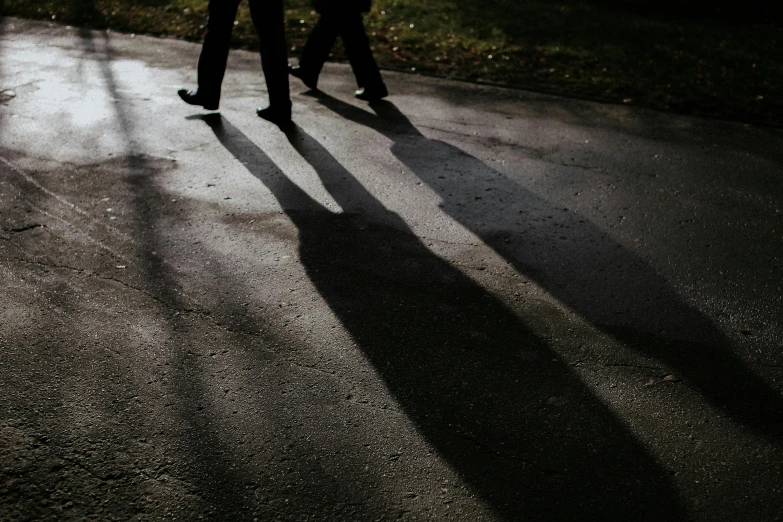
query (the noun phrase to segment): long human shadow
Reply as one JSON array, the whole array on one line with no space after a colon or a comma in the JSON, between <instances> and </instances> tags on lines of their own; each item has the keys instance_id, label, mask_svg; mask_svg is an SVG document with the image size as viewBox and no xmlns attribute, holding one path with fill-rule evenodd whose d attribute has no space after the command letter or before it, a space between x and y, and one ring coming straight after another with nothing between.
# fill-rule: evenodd
<instances>
[{"instance_id":1,"label":"long human shadow","mask_svg":"<svg viewBox=\"0 0 783 522\"><path fill-rule=\"evenodd\" d=\"M383 206L325 149L299 127L286 132L292 146L314 168L327 191L343 209L361 207L363 213L331 212L290 181L260 148L223 117L217 114L202 116L224 147L270 190L298 230L300 260L318 292L367 357L406 415L434 449L497 514L505 520L603 519L648 520L664 504L675 520L683 515L683 506L667 475L625 426L598 400L545 344L522 325L518 318L495 297L426 248L400 217Z\"/></svg>"},{"instance_id":2,"label":"long human shadow","mask_svg":"<svg viewBox=\"0 0 783 522\"><path fill-rule=\"evenodd\" d=\"M208 393L199 368L187 357L187 346L173 350L171 355L173 408L175 419L187 427L181 431L183 445L192 457L184 471L212 509L222 517L237 518L252 512L251 502L245 494L243 477L239 476L230 460L226 457L223 443L216 434L215 420L197 413L200 403L204 403ZM138 133L133 118L123 103L116 103L114 117L126 142L125 157L121 160L131 174L122 180L128 185L133 215L137 218L134 237L140 249L138 253L145 277L155 288L158 299L169 307L185 308L175 276L161 259L147 252L163 251L160 238L152 225L164 221L167 199L150 180L159 168L145 156L137 142ZM102 46L96 45L95 33L85 28L80 28L79 33L82 47L86 56L97 61L106 90L113 99L122 100L123 96L112 68L114 57L109 37L102 33ZM169 332L187 330L184 318L177 314L168 319ZM87 12L96 12L92 0L80 0L79 7Z\"/></svg>"},{"instance_id":3,"label":"long human shadow","mask_svg":"<svg viewBox=\"0 0 783 522\"><path fill-rule=\"evenodd\" d=\"M426 138L390 101L372 104L373 114L318 91L313 96L322 104L344 118L374 129L393 141L391 152L417 176L442 198L444 211L463 226L472 231L521 273L533 280L591 324L638 352L670 366L712 404L737 421L774 440L783 435L783 402L779 393L764 382L733 353L732 343L703 313L686 303L655 270L580 214L558 206L524 188L476 158L445 142Z\"/></svg>"},{"instance_id":4,"label":"long human shadow","mask_svg":"<svg viewBox=\"0 0 783 522\"><path fill-rule=\"evenodd\" d=\"M243 471L231 455L234 449L226 436L227 427L209 406L214 378L208 364L188 352L198 352L205 342L182 311L192 310L193 303L183 291L179 277L163 257L154 253L171 251L167 233L162 231L183 218L178 209L171 205L171 195L157 183L156 176L172 169L171 163L148 158L138 140L140 131L111 66L114 56L108 35L102 34L102 42L94 40L96 33L85 30L80 32L82 48L86 56L97 61L102 80L109 96L124 103L114 104L117 129L125 140L125 153L122 157L95 165L102 173L117 171L125 172L112 181L123 186L130 202L129 224L135 256L132 263L141 276L140 285L163 306L164 333L177 343L170 345L162 339L158 342L168 370L166 400L171 402L165 430L169 443L178 451L174 475L185 478L191 492L197 495L206 506L206 516L218 520L246 520L268 508L256 494L285 497L286 505L274 507L275 514L290 519L324 505L338 506L348 499L371 496L369 491L358 490L336 480L334 473L319 465L320 448L303 438L287 445L287 454L279 455L290 475L307 478L307 484L289 487L276 471L258 473ZM264 315L248 312L246 305L235 296L226 298L205 311L214 318L231 319L233 331L253 332L255 340L264 324ZM362 520L378 518L371 503L351 507L352 514ZM213 262L209 270L218 281L226 282L235 277ZM281 412L266 411L263 421L282 425ZM360 476L362 472L352 468L350 458L342 462L344 476ZM262 340L274 345L282 339L267 332ZM260 359L258 346L243 347ZM199 251L202 261L210 257L209 251ZM121 437L132 432L124 430L116 433ZM297 453L308 458L291 459ZM245 395L245 402L253 397Z\"/></svg>"}]
</instances>

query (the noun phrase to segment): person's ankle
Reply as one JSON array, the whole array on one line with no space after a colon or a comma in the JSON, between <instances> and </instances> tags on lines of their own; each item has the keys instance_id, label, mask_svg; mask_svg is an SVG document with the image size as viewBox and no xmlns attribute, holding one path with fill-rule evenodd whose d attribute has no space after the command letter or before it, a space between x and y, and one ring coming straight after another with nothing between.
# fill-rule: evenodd
<instances>
[{"instance_id":1,"label":"person's ankle","mask_svg":"<svg viewBox=\"0 0 783 522\"><path fill-rule=\"evenodd\" d=\"M305 68L299 65L293 65L289 64L288 69L289 74L299 79L309 88L313 90L317 90L318 75L310 72Z\"/></svg>"},{"instance_id":2,"label":"person's ankle","mask_svg":"<svg viewBox=\"0 0 783 522\"><path fill-rule=\"evenodd\" d=\"M258 116L279 126L290 124L292 112L290 101L287 104L279 103L269 105L265 107L260 107L255 111Z\"/></svg>"},{"instance_id":3,"label":"person's ankle","mask_svg":"<svg viewBox=\"0 0 783 522\"><path fill-rule=\"evenodd\" d=\"M178 90L178 94L182 100L191 105L201 106L207 110L217 110L219 106L220 94L208 94L204 92L204 90L198 88L191 90L183 88Z\"/></svg>"},{"instance_id":4,"label":"person's ankle","mask_svg":"<svg viewBox=\"0 0 783 522\"><path fill-rule=\"evenodd\" d=\"M366 87L362 87L355 92L355 97L365 101L377 101L388 96L388 90L385 84L381 83L382 84Z\"/></svg>"}]
</instances>

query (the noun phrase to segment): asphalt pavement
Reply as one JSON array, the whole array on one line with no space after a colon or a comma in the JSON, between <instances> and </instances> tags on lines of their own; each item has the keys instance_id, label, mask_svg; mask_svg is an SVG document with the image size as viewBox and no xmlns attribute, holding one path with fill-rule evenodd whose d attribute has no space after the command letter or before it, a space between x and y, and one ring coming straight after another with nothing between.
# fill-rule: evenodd
<instances>
[{"instance_id":1,"label":"asphalt pavement","mask_svg":"<svg viewBox=\"0 0 783 522\"><path fill-rule=\"evenodd\" d=\"M783 512L783 131L386 71L390 97L372 105L354 99L350 67L328 63L316 92L291 79L294 125L285 131L255 116L267 95L256 53L232 50L219 113L183 104L176 89L194 86L198 44L5 18L0 33L0 520L718 520L781 521Z\"/></svg>"}]
</instances>

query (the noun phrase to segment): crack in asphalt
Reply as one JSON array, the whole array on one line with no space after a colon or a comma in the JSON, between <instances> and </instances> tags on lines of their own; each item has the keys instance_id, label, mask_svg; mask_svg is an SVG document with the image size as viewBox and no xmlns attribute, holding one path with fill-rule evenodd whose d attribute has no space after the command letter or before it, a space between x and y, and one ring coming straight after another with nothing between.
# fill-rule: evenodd
<instances>
[{"instance_id":1,"label":"crack in asphalt","mask_svg":"<svg viewBox=\"0 0 783 522\"><path fill-rule=\"evenodd\" d=\"M2 156L0 156L0 163L4 164L13 172L20 176L38 189L72 210L86 217L91 218L91 216L88 212L72 203L55 192L41 185L38 181L11 162Z\"/></svg>"},{"instance_id":2,"label":"crack in asphalt","mask_svg":"<svg viewBox=\"0 0 783 522\"><path fill-rule=\"evenodd\" d=\"M56 215L40 207L25 199L25 201L31 208L44 215L62 223L84 235L88 240L94 243L114 257L128 263L130 259L111 248L107 246L100 240L94 237L75 223L64 218ZM101 226L110 232L114 232L116 236L121 234L115 229L107 227L101 223L94 219L90 220L98 226Z\"/></svg>"},{"instance_id":3,"label":"crack in asphalt","mask_svg":"<svg viewBox=\"0 0 783 522\"><path fill-rule=\"evenodd\" d=\"M68 270L87 277L93 277L118 284L126 288L137 292L154 301L175 315L191 315L207 321L212 327L228 334L235 334L247 336L256 339L268 339L262 333L243 328L234 328L223 324L217 319L212 314L208 309L193 307L178 307L155 295L146 290L137 287L115 277L107 276L91 270L73 266L19 258L14 258L17 262L47 267L47 268ZM335 377L339 377L326 371L293 363L289 358L284 357L282 353L269 347L262 348L268 354L281 357L284 362L293 366L299 366L321 372ZM189 299L183 292L182 297ZM18 249L24 251L20 247L13 245Z\"/></svg>"},{"instance_id":4,"label":"crack in asphalt","mask_svg":"<svg viewBox=\"0 0 783 522\"><path fill-rule=\"evenodd\" d=\"M67 270L75 272L88 277L96 277L100 279L117 283L128 289L138 292L153 300L170 311L177 313L195 314L203 317L211 319L211 314L207 311L196 308L184 307L180 308L172 305L161 298L143 289L134 286L120 279L114 277L103 275L91 270L73 266L26 259L16 258L15 261L22 263L42 266L50 268ZM225 328L215 322L216 327L226 330Z\"/></svg>"},{"instance_id":5,"label":"crack in asphalt","mask_svg":"<svg viewBox=\"0 0 783 522\"><path fill-rule=\"evenodd\" d=\"M12 228L4 228L3 231L13 233L19 233L28 231L37 228L41 227L45 227L45 225L36 223L20 227Z\"/></svg>"},{"instance_id":6,"label":"crack in asphalt","mask_svg":"<svg viewBox=\"0 0 783 522\"><path fill-rule=\"evenodd\" d=\"M489 142L495 146L502 146L518 150L522 150L528 153L528 157L532 159L542 159L559 151L559 146L550 147L547 149L539 149L534 147L530 147L491 136L484 136L463 132L456 130L446 129L425 125L419 125L418 127L427 129L444 134L448 134L469 139L473 142L477 139L485 142Z\"/></svg>"},{"instance_id":7,"label":"crack in asphalt","mask_svg":"<svg viewBox=\"0 0 783 522\"><path fill-rule=\"evenodd\" d=\"M0 155L0 162L6 165L12 171L39 190L43 192L50 197L86 218L96 225L102 227L116 235L124 236L127 240L131 238L119 230L105 223L94 218L90 212L69 201L57 193L45 187L33 177L22 169L6 158ZM60 167L78 170L82 165L70 162L57 162ZM24 196L26 192L15 186L9 182L10 187L14 188L17 192L27 203L33 205ZM45 159L33 156L26 156L30 158L41 161L45 161ZM157 157L159 159L171 160L171 158L165 158ZM67 223L72 224L70 222L63 220ZM149 156L154 158L157 156Z\"/></svg>"},{"instance_id":8,"label":"crack in asphalt","mask_svg":"<svg viewBox=\"0 0 783 522\"><path fill-rule=\"evenodd\" d=\"M191 152L198 149L202 149L215 144L210 141L207 142L203 142L189 147L185 147L172 152L178 153L187 152Z\"/></svg>"},{"instance_id":9,"label":"crack in asphalt","mask_svg":"<svg viewBox=\"0 0 783 522\"><path fill-rule=\"evenodd\" d=\"M59 457L63 460L84 471L98 480L102 482L108 482L114 479L100 476L95 472L88 466L82 463L76 458L71 457L64 454L60 454Z\"/></svg>"},{"instance_id":10,"label":"crack in asphalt","mask_svg":"<svg viewBox=\"0 0 783 522\"><path fill-rule=\"evenodd\" d=\"M667 371L660 367L643 365L627 363L612 363L608 364L604 364L600 366L604 367L608 367L631 368L640 369L653 370L659 372L663 372Z\"/></svg>"}]
</instances>

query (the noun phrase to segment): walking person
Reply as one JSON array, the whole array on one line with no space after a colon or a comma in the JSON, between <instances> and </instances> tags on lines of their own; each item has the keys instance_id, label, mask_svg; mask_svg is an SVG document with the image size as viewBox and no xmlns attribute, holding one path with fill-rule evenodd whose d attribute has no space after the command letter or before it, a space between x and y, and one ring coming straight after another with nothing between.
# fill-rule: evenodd
<instances>
[{"instance_id":1,"label":"walking person","mask_svg":"<svg viewBox=\"0 0 783 522\"><path fill-rule=\"evenodd\" d=\"M368 101L376 101L388 96L388 91L372 53L367 35L363 24L362 15L370 10L372 0L315 0L315 8L320 16L315 26L309 35L302 52L298 66L289 66L290 74L300 79L309 88L316 89L319 75L338 36L341 38L359 89L355 93L357 98Z\"/></svg>"},{"instance_id":2,"label":"walking person","mask_svg":"<svg viewBox=\"0 0 783 522\"><path fill-rule=\"evenodd\" d=\"M258 116L279 125L288 123L291 119L291 105L288 78L286 44L285 40L283 0L248 0L252 20L259 37L262 68L268 90L269 102L268 107L256 109ZM227 63L232 32L240 0L209 0L208 13L203 44L198 63L198 88L193 90L181 89L177 93L188 104L201 106L208 110L217 110L219 106L221 87Z\"/></svg>"}]
</instances>

